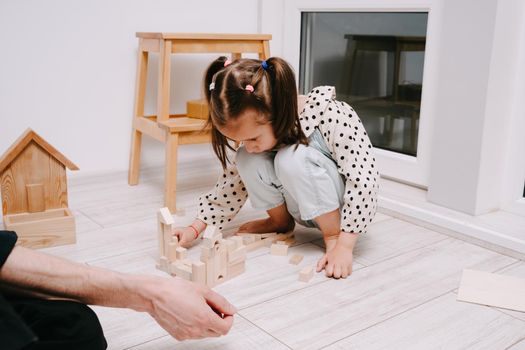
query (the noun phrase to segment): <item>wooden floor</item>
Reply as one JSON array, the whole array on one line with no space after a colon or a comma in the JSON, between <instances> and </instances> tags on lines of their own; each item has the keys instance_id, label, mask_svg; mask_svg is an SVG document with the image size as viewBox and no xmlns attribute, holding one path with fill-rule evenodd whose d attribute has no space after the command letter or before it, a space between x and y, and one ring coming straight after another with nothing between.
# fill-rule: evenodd
<instances>
[{"instance_id":1,"label":"wooden floor","mask_svg":"<svg viewBox=\"0 0 525 350\"><path fill-rule=\"evenodd\" d=\"M354 273L347 280L334 280L317 273L309 284L297 281L298 271L306 265L314 265L323 253L321 234L314 229L296 228L297 243L288 254L300 253L306 257L299 266L289 265L287 257L270 256L267 247L250 253L245 274L215 288L240 310L230 333L225 337L180 343L168 336L149 315L126 310L95 307L105 331L110 349L422 349L525 349L525 314L455 301L463 267L525 277L525 263L520 261L379 213L368 233L360 238L355 254ZM126 272L165 275L154 268L157 254L155 213L162 204L163 169L155 168L142 172L139 186L128 187L125 173L69 181L70 206L76 215L78 232L76 245L49 248L44 251L81 262ZM220 168L206 148L182 148L179 179L178 205L185 209L185 215L175 219L182 226L192 221L197 209L197 196L215 183ZM264 216L264 213L254 211L248 203L232 224L231 230L246 220ZM190 253L198 256L198 247Z\"/></svg>"}]
</instances>

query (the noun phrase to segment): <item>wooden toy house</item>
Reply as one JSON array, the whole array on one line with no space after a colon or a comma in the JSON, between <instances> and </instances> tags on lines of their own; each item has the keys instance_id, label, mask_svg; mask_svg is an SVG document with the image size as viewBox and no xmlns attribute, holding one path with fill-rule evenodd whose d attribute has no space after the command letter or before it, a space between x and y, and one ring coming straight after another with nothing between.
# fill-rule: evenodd
<instances>
[{"instance_id":1,"label":"wooden toy house","mask_svg":"<svg viewBox=\"0 0 525 350\"><path fill-rule=\"evenodd\" d=\"M76 241L74 216L68 208L66 167L72 170L78 170L78 167L31 129L27 129L20 137L0 158L0 177L3 219L5 229L15 231L19 238L19 244L30 247L39 248L74 243Z\"/></svg>"}]
</instances>

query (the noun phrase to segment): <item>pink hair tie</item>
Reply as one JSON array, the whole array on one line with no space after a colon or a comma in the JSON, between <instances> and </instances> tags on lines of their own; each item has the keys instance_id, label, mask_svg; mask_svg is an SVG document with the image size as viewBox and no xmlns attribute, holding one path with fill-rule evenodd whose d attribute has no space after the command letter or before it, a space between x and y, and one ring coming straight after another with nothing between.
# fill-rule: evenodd
<instances>
[{"instance_id":1,"label":"pink hair tie","mask_svg":"<svg viewBox=\"0 0 525 350\"><path fill-rule=\"evenodd\" d=\"M253 93L254 91L254 87L251 85L246 85L245 90L249 91Z\"/></svg>"},{"instance_id":2,"label":"pink hair tie","mask_svg":"<svg viewBox=\"0 0 525 350\"><path fill-rule=\"evenodd\" d=\"M224 67L226 67L232 63L232 61L228 59L224 62Z\"/></svg>"}]
</instances>

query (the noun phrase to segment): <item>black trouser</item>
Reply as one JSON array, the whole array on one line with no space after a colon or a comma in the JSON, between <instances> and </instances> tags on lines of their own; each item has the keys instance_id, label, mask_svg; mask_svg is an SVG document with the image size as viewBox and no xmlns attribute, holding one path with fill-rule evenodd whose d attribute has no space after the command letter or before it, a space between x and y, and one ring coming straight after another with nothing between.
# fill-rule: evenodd
<instances>
[{"instance_id":1,"label":"black trouser","mask_svg":"<svg viewBox=\"0 0 525 350\"><path fill-rule=\"evenodd\" d=\"M15 311L32 331L37 335L38 341L24 348L24 350L60 350L65 349L69 350L73 349L78 350L93 350L106 349L107 345L101 325L94 311L84 304L70 301L54 300L26 299L7 299Z\"/></svg>"}]
</instances>

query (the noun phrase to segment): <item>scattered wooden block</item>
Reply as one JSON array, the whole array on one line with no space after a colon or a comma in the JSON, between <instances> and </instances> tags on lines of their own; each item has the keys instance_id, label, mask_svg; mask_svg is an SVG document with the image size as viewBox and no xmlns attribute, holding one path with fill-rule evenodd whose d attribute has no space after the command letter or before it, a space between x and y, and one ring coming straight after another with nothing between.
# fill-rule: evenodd
<instances>
[{"instance_id":1,"label":"scattered wooden block","mask_svg":"<svg viewBox=\"0 0 525 350\"><path fill-rule=\"evenodd\" d=\"M176 260L182 260L187 258L187 249L182 247L178 247L177 249L176 247Z\"/></svg>"},{"instance_id":2,"label":"scattered wooden block","mask_svg":"<svg viewBox=\"0 0 525 350\"><path fill-rule=\"evenodd\" d=\"M308 266L304 268L299 272L299 281L305 282L309 282L312 278L314 274L314 270L312 266Z\"/></svg>"},{"instance_id":3,"label":"scattered wooden block","mask_svg":"<svg viewBox=\"0 0 525 350\"><path fill-rule=\"evenodd\" d=\"M284 244L272 244L270 248L270 251L271 255L282 256L286 256L288 252L288 246Z\"/></svg>"},{"instance_id":4,"label":"scattered wooden block","mask_svg":"<svg viewBox=\"0 0 525 350\"><path fill-rule=\"evenodd\" d=\"M295 255L292 256L289 261L290 264L297 265L303 260L303 257L304 256L295 254Z\"/></svg>"}]
</instances>

